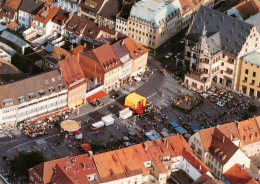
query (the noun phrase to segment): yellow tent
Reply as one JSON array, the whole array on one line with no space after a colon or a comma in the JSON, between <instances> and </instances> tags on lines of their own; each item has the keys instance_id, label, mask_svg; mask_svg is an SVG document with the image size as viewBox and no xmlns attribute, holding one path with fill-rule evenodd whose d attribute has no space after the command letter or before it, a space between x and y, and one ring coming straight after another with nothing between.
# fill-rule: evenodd
<instances>
[{"instance_id":1,"label":"yellow tent","mask_svg":"<svg viewBox=\"0 0 260 184\"><path fill-rule=\"evenodd\" d=\"M132 93L128 95L125 99L125 106L129 107L133 109L136 109L138 107L138 103L139 103L143 106L146 106L146 98L142 96L135 93Z\"/></svg>"}]
</instances>

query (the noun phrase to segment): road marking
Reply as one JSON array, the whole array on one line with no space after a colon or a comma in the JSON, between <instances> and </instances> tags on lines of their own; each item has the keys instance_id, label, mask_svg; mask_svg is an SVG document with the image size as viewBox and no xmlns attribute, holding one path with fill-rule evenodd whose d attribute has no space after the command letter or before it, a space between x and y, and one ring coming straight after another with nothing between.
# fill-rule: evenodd
<instances>
[{"instance_id":1,"label":"road marking","mask_svg":"<svg viewBox=\"0 0 260 184\"><path fill-rule=\"evenodd\" d=\"M158 93L156 92L153 93L153 94L146 98L148 99L152 97Z\"/></svg>"},{"instance_id":2,"label":"road marking","mask_svg":"<svg viewBox=\"0 0 260 184\"><path fill-rule=\"evenodd\" d=\"M16 146L12 148L5 152L8 153L9 151L13 151L12 150L24 145L29 143L34 142L40 139L44 139L52 137L59 135L60 134L55 134L47 137L41 138L34 140L23 143Z\"/></svg>"}]
</instances>

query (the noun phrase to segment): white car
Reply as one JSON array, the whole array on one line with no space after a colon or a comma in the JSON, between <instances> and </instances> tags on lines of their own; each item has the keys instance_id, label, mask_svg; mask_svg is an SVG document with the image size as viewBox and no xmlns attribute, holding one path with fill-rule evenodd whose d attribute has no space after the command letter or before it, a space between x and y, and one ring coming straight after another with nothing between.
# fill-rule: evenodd
<instances>
[{"instance_id":1,"label":"white car","mask_svg":"<svg viewBox=\"0 0 260 184\"><path fill-rule=\"evenodd\" d=\"M169 53L165 55L166 60L167 59L170 58L173 54L174 53Z\"/></svg>"}]
</instances>

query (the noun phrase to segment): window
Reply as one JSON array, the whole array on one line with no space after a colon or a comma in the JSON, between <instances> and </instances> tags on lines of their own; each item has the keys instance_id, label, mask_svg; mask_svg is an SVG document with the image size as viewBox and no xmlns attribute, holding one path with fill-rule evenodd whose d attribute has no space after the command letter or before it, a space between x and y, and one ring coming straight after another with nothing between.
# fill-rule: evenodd
<instances>
[{"instance_id":1,"label":"window","mask_svg":"<svg viewBox=\"0 0 260 184\"><path fill-rule=\"evenodd\" d=\"M256 77L256 72L253 72L253 77Z\"/></svg>"},{"instance_id":2,"label":"window","mask_svg":"<svg viewBox=\"0 0 260 184\"><path fill-rule=\"evenodd\" d=\"M224 62L223 63L222 61L221 66L224 66Z\"/></svg>"},{"instance_id":3,"label":"window","mask_svg":"<svg viewBox=\"0 0 260 184\"><path fill-rule=\"evenodd\" d=\"M187 57L191 57L191 52L187 51Z\"/></svg>"},{"instance_id":4,"label":"window","mask_svg":"<svg viewBox=\"0 0 260 184\"><path fill-rule=\"evenodd\" d=\"M248 69L246 69L245 72L245 74L248 74Z\"/></svg>"},{"instance_id":5,"label":"window","mask_svg":"<svg viewBox=\"0 0 260 184\"><path fill-rule=\"evenodd\" d=\"M33 99L35 96L35 94L34 93L30 93L29 95L28 93L29 98Z\"/></svg>"},{"instance_id":6,"label":"window","mask_svg":"<svg viewBox=\"0 0 260 184\"><path fill-rule=\"evenodd\" d=\"M24 102L25 98L24 96L19 96L21 97L18 97L20 103Z\"/></svg>"}]
</instances>

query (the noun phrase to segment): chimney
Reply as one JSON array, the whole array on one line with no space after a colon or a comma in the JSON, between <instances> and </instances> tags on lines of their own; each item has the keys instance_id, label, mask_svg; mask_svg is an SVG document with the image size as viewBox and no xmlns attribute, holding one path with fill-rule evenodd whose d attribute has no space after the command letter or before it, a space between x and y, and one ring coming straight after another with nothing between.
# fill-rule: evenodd
<instances>
[{"instance_id":1,"label":"chimney","mask_svg":"<svg viewBox=\"0 0 260 184\"><path fill-rule=\"evenodd\" d=\"M92 151L88 151L89 157L91 160L93 157L93 152Z\"/></svg>"},{"instance_id":2,"label":"chimney","mask_svg":"<svg viewBox=\"0 0 260 184\"><path fill-rule=\"evenodd\" d=\"M223 144L225 140L225 136L223 136L222 141Z\"/></svg>"},{"instance_id":3,"label":"chimney","mask_svg":"<svg viewBox=\"0 0 260 184\"><path fill-rule=\"evenodd\" d=\"M201 170L201 165L199 165L199 170Z\"/></svg>"},{"instance_id":4,"label":"chimney","mask_svg":"<svg viewBox=\"0 0 260 184\"><path fill-rule=\"evenodd\" d=\"M83 46L86 48L87 48L87 44L85 42Z\"/></svg>"},{"instance_id":5,"label":"chimney","mask_svg":"<svg viewBox=\"0 0 260 184\"><path fill-rule=\"evenodd\" d=\"M219 128L219 123L217 126L218 130Z\"/></svg>"},{"instance_id":6,"label":"chimney","mask_svg":"<svg viewBox=\"0 0 260 184\"><path fill-rule=\"evenodd\" d=\"M233 137L232 132L230 136L232 137L230 137L231 141L233 141Z\"/></svg>"},{"instance_id":7,"label":"chimney","mask_svg":"<svg viewBox=\"0 0 260 184\"><path fill-rule=\"evenodd\" d=\"M70 51L72 52L74 48L73 49L73 45L74 44L70 45Z\"/></svg>"},{"instance_id":8,"label":"chimney","mask_svg":"<svg viewBox=\"0 0 260 184\"><path fill-rule=\"evenodd\" d=\"M72 164L73 166L74 164L74 159L71 160Z\"/></svg>"},{"instance_id":9,"label":"chimney","mask_svg":"<svg viewBox=\"0 0 260 184\"><path fill-rule=\"evenodd\" d=\"M65 167L65 171L67 171L67 167Z\"/></svg>"}]
</instances>

